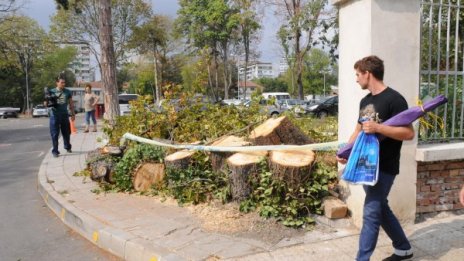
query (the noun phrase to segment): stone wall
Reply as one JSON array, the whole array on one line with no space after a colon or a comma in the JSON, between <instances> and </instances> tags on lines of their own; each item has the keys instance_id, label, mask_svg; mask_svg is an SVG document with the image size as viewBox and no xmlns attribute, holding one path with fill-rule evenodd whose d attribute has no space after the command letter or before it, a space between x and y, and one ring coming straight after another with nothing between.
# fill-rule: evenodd
<instances>
[{"instance_id":1,"label":"stone wall","mask_svg":"<svg viewBox=\"0 0 464 261\"><path fill-rule=\"evenodd\" d=\"M462 209L464 208L459 202L459 192L464 182L464 160L455 160L451 161L418 162L417 169L417 205L416 214L441 211Z\"/></svg>"}]
</instances>

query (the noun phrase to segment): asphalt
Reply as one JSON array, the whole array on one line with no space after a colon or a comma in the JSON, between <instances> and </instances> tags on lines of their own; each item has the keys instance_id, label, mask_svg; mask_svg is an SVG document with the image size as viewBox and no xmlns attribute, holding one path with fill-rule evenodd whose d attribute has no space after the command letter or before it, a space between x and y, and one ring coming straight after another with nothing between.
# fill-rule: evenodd
<instances>
[{"instance_id":1,"label":"asphalt","mask_svg":"<svg viewBox=\"0 0 464 261\"><path fill-rule=\"evenodd\" d=\"M105 144L102 132L83 133L83 127L79 125L77 133L70 136L74 151L67 154L63 148L60 157L53 158L51 152L46 155L41 165L38 175L38 190L49 208L68 226L96 245L126 260L144 261L165 260L313 260L326 260L354 260L356 253L360 230L349 226L343 221L330 221L323 218L318 219L316 229L298 236L284 238L277 243L271 243L260 239L232 235L205 229L198 217L188 208L143 195L118 193L97 193L99 185L89 179L73 174L85 169L86 153ZM404 225L405 230L413 246L414 254L413 260L436 260L449 261L464 260L464 215L460 214L447 213L428 218L417 224ZM393 249L387 236L382 231L372 260L380 260L392 254ZM60 148L64 145L60 140Z\"/></svg>"}]
</instances>

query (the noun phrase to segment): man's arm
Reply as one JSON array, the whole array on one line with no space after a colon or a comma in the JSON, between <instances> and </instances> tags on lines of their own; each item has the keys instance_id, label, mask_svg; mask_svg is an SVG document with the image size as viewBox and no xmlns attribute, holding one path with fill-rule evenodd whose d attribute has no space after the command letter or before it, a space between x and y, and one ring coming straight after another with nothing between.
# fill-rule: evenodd
<instances>
[{"instance_id":1,"label":"man's arm","mask_svg":"<svg viewBox=\"0 0 464 261\"><path fill-rule=\"evenodd\" d=\"M407 126L389 126L381 124L379 124L374 121L367 121L362 123L362 130L366 133L378 133L386 137L392 138L393 139L402 141L405 140L411 140L413 139L415 135L414 130L411 124Z\"/></svg>"}]
</instances>

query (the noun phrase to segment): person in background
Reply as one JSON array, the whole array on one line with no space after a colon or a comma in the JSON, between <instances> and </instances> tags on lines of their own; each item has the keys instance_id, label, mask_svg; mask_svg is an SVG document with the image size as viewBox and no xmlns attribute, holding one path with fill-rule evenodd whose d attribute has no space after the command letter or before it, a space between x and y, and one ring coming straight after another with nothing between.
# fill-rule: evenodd
<instances>
[{"instance_id":1,"label":"person in background","mask_svg":"<svg viewBox=\"0 0 464 261\"><path fill-rule=\"evenodd\" d=\"M349 142L354 142L361 131L368 133L377 133L387 137L379 142L379 180L374 186L364 185L364 190L366 194L363 210L363 223L359 240L359 247L356 260L361 261L370 260L377 243L380 227L384 230L391 240L394 248L394 254L382 260L387 261L407 260L413 257L412 248L398 220L388 205L388 195L396 176L399 172L400 152L403 140L410 140L414 138L414 130L411 125L407 126L388 126L381 123L408 108L407 102L400 93L385 85L383 81L384 71L384 62L376 56L368 56L356 62L354 66L357 82L363 90L370 91L361 101L359 107L360 111L355 130L351 136ZM339 163L345 164L347 159L337 158ZM367 121L360 120L367 117Z\"/></svg>"},{"instance_id":2,"label":"person in background","mask_svg":"<svg viewBox=\"0 0 464 261\"><path fill-rule=\"evenodd\" d=\"M74 106L72 98L72 92L65 88L65 80L59 76L56 79L56 88L50 90L50 96L55 98L54 107L53 105L49 111L50 117L49 121L50 131L52 142L52 153L55 158L60 155L58 148L58 142L60 130L62 135L64 144L64 148L68 153L72 153L72 146L70 142L70 135L71 133L69 116L74 121L75 119ZM48 107L49 100L44 101L44 105Z\"/></svg>"},{"instance_id":3,"label":"person in background","mask_svg":"<svg viewBox=\"0 0 464 261\"><path fill-rule=\"evenodd\" d=\"M99 97L93 93L92 92L91 88L92 88L90 84L86 84L85 89L84 103L85 115L86 126L84 131L85 133L89 132L90 124L90 120L91 118L93 123L93 127L92 131L95 132L97 131L97 125L95 115L95 107L99 101Z\"/></svg>"}]
</instances>

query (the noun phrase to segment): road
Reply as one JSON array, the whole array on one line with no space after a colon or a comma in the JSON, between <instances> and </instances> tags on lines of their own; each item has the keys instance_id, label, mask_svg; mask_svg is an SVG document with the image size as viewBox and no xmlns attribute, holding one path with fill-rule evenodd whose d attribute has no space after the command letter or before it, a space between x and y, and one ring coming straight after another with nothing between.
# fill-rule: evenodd
<instances>
[{"instance_id":1,"label":"road","mask_svg":"<svg viewBox=\"0 0 464 261\"><path fill-rule=\"evenodd\" d=\"M35 119L19 118L21 119L0 119L0 260L12 261L41 260L51 261L56 260L121 260L100 249L62 223L58 217L50 211L37 191L37 174L41 163L45 155L51 148L47 118ZM60 149L64 145L60 144Z\"/></svg>"}]
</instances>

